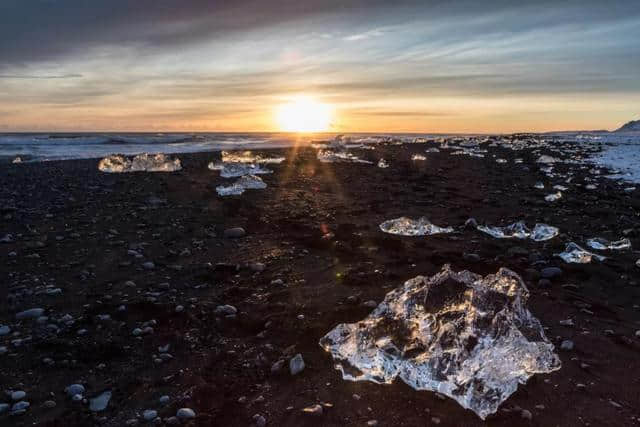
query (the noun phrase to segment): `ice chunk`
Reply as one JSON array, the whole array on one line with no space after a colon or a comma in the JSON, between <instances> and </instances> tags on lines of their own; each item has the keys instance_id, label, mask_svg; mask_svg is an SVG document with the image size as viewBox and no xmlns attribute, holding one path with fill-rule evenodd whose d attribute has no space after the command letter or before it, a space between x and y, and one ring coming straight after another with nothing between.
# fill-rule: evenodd
<instances>
[{"instance_id":1,"label":"ice chunk","mask_svg":"<svg viewBox=\"0 0 640 427\"><path fill-rule=\"evenodd\" d=\"M240 163L227 163L213 162L208 165L209 170L220 170L220 177L229 178L238 177L248 175L270 174L274 172L258 164Z\"/></svg>"},{"instance_id":2,"label":"ice chunk","mask_svg":"<svg viewBox=\"0 0 640 427\"><path fill-rule=\"evenodd\" d=\"M545 241L551 239L559 234L559 229L556 227L541 223L536 223L530 237L533 241Z\"/></svg>"},{"instance_id":3,"label":"ice chunk","mask_svg":"<svg viewBox=\"0 0 640 427\"><path fill-rule=\"evenodd\" d=\"M22 163L22 161L21 157L17 156L19 157L15 157L12 161L13 165L14 164Z\"/></svg>"},{"instance_id":4,"label":"ice chunk","mask_svg":"<svg viewBox=\"0 0 640 427\"><path fill-rule=\"evenodd\" d=\"M142 171L149 172L172 172L182 170L180 159L176 158L172 158L162 153L153 154L143 153L135 156L131 159L119 154L110 155L102 159L99 163L98 167L101 172L115 173L138 172Z\"/></svg>"},{"instance_id":5,"label":"ice chunk","mask_svg":"<svg viewBox=\"0 0 640 427\"><path fill-rule=\"evenodd\" d=\"M559 190L557 193L553 193L546 196L545 195L545 200L551 202L558 200L561 198L562 198L562 194Z\"/></svg>"},{"instance_id":6,"label":"ice chunk","mask_svg":"<svg viewBox=\"0 0 640 427\"><path fill-rule=\"evenodd\" d=\"M601 238L596 237L591 239L587 240L587 245L593 249L600 250L622 250L631 249L631 243L629 239L625 238L621 239L617 241L611 241Z\"/></svg>"},{"instance_id":7,"label":"ice chunk","mask_svg":"<svg viewBox=\"0 0 640 427\"><path fill-rule=\"evenodd\" d=\"M425 150L426 153L438 153L441 151L438 148L434 147L430 147Z\"/></svg>"},{"instance_id":8,"label":"ice chunk","mask_svg":"<svg viewBox=\"0 0 640 427\"><path fill-rule=\"evenodd\" d=\"M339 324L320 340L321 347L331 354L344 379L355 381L367 380L377 383L391 383L398 377L414 389L440 392L457 401L460 405L473 411L482 419L495 412L502 403L534 374L551 372L560 369L562 363L554 351L554 347L547 339L540 323L526 308L529 292L522 280L517 274L503 267L495 274L483 277L468 271L454 272L446 265L441 272L431 277L418 276L405 282L403 286L391 291L372 313L362 321L351 324Z\"/></svg>"},{"instance_id":9,"label":"ice chunk","mask_svg":"<svg viewBox=\"0 0 640 427\"><path fill-rule=\"evenodd\" d=\"M551 156L546 155L542 155L537 159L537 163L552 164L559 161L560 160Z\"/></svg>"},{"instance_id":10,"label":"ice chunk","mask_svg":"<svg viewBox=\"0 0 640 427\"><path fill-rule=\"evenodd\" d=\"M349 152L345 151L319 150L317 153L317 159L323 163L344 162L365 163L370 164L371 162L361 159Z\"/></svg>"},{"instance_id":11,"label":"ice chunk","mask_svg":"<svg viewBox=\"0 0 640 427\"><path fill-rule=\"evenodd\" d=\"M405 217L401 217L392 220L388 220L380 224L379 228L384 232L397 235L408 236L419 236L454 232L452 227L440 227L431 223L427 218L423 217L416 220Z\"/></svg>"},{"instance_id":12,"label":"ice chunk","mask_svg":"<svg viewBox=\"0 0 640 427\"><path fill-rule=\"evenodd\" d=\"M539 189L544 189L544 184L541 182L536 182L534 186L534 188Z\"/></svg>"},{"instance_id":13,"label":"ice chunk","mask_svg":"<svg viewBox=\"0 0 640 427\"><path fill-rule=\"evenodd\" d=\"M413 156L412 154L411 160L416 161L423 161L428 159L423 155L419 154L414 154Z\"/></svg>"},{"instance_id":14,"label":"ice chunk","mask_svg":"<svg viewBox=\"0 0 640 427\"><path fill-rule=\"evenodd\" d=\"M380 168L388 168L389 166L389 165L384 159L380 159L377 166Z\"/></svg>"},{"instance_id":15,"label":"ice chunk","mask_svg":"<svg viewBox=\"0 0 640 427\"><path fill-rule=\"evenodd\" d=\"M496 161L498 163L507 163L507 160L503 158L497 158Z\"/></svg>"},{"instance_id":16,"label":"ice chunk","mask_svg":"<svg viewBox=\"0 0 640 427\"><path fill-rule=\"evenodd\" d=\"M267 187L267 185L260 177L253 175L243 175L231 185L223 185L216 187L217 193L221 196L239 195L243 193L247 189L263 189Z\"/></svg>"},{"instance_id":17,"label":"ice chunk","mask_svg":"<svg viewBox=\"0 0 640 427\"><path fill-rule=\"evenodd\" d=\"M553 189L560 191L566 191L568 188L562 185L555 185L554 184Z\"/></svg>"},{"instance_id":18,"label":"ice chunk","mask_svg":"<svg viewBox=\"0 0 640 427\"><path fill-rule=\"evenodd\" d=\"M227 163L257 163L255 164L273 163L278 164L284 161L286 159L284 157L278 156L271 157L260 154L255 154L251 151L233 152L221 151L222 162Z\"/></svg>"},{"instance_id":19,"label":"ice chunk","mask_svg":"<svg viewBox=\"0 0 640 427\"><path fill-rule=\"evenodd\" d=\"M605 260L605 257L598 255L592 253L585 250L573 242L569 242L565 247L565 251L556 255L563 259L566 263L590 263L592 259L597 259L595 260L601 261Z\"/></svg>"},{"instance_id":20,"label":"ice chunk","mask_svg":"<svg viewBox=\"0 0 640 427\"><path fill-rule=\"evenodd\" d=\"M516 238L523 239L530 238L535 241L543 241L548 240L558 235L559 231L558 228L541 223L536 223L534 227L533 231L529 230L524 221L519 221L508 226L502 227L480 225L476 227L478 230L488 234L495 238Z\"/></svg>"}]
</instances>

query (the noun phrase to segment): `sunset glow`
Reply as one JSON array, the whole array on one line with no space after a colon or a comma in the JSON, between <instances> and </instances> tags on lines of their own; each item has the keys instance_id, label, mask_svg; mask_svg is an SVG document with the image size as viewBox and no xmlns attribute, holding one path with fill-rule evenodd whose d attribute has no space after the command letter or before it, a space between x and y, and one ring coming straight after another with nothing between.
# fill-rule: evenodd
<instances>
[{"instance_id":1,"label":"sunset glow","mask_svg":"<svg viewBox=\"0 0 640 427\"><path fill-rule=\"evenodd\" d=\"M301 97L293 101L278 107L276 115L278 124L281 131L290 132L321 132L329 130L332 113L331 107L325 104L318 102L312 98L308 97Z\"/></svg>"}]
</instances>

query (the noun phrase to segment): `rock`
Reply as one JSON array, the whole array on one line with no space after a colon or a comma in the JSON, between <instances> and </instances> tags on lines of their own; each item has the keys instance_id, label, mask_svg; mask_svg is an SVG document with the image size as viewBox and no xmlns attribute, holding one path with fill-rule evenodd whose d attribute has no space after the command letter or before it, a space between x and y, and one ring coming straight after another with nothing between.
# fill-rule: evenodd
<instances>
[{"instance_id":1,"label":"rock","mask_svg":"<svg viewBox=\"0 0 640 427\"><path fill-rule=\"evenodd\" d=\"M13 391L11 394L11 399L14 401L18 401L24 399L26 396L26 392L20 390L18 391Z\"/></svg>"},{"instance_id":2,"label":"rock","mask_svg":"<svg viewBox=\"0 0 640 427\"><path fill-rule=\"evenodd\" d=\"M43 315L45 309L41 308L33 308L17 313L16 316L15 316L17 320L20 320L33 318L37 318Z\"/></svg>"},{"instance_id":3,"label":"rock","mask_svg":"<svg viewBox=\"0 0 640 427\"><path fill-rule=\"evenodd\" d=\"M165 405L170 402L170 397L168 395L164 395L159 398L159 402L160 404Z\"/></svg>"},{"instance_id":4,"label":"rock","mask_svg":"<svg viewBox=\"0 0 640 427\"><path fill-rule=\"evenodd\" d=\"M149 261L142 263L142 267L145 269L150 270L155 268L155 264L153 262Z\"/></svg>"},{"instance_id":5,"label":"rock","mask_svg":"<svg viewBox=\"0 0 640 427\"><path fill-rule=\"evenodd\" d=\"M378 304L376 301L372 300L369 300L362 303L362 306L373 309L374 308L376 308Z\"/></svg>"},{"instance_id":6,"label":"rock","mask_svg":"<svg viewBox=\"0 0 640 427\"><path fill-rule=\"evenodd\" d=\"M320 404L317 404L310 406L303 409L302 412L309 415L317 416L321 416L323 413L323 408Z\"/></svg>"},{"instance_id":7,"label":"rock","mask_svg":"<svg viewBox=\"0 0 640 427\"><path fill-rule=\"evenodd\" d=\"M157 411L148 409L148 410L143 411L143 412L142 416L144 420L149 421L151 421L157 418Z\"/></svg>"},{"instance_id":8,"label":"rock","mask_svg":"<svg viewBox=\"0 0 640 427\"><path fill-rule=\"evenodd\" d=\"M93 412L99 412L105 410L107 407L112 395L112 391L106 391L94 398L90 399L90 404L89 409Z\"/></svg>"},{"instance_id":9,"label":"rock","mask_svg":"<svg viewBox=\"0 0 640 427\"><path fill-rule=\"evenodd\" d=\"M259 414L255 414L253 417L253 420L256 427L265 427L266 425L266 420L263 416Z\"/></svg>"},{"instance_id":10,"label":"rock","mask_svg":"<svg viewBox=\"0 0 640 427\"><path fill-rule=\"evenodd\" d=\"M0 325L0 336L8 335L11 331L10 327L6 325Z\"/></svg>"},{"instance_id":11,"label":"rock","mask_svg":"<svg viewBox=\"0 0 640 427\"><path fill-rule=\"evenodd\" d=\"M465 220L464 228L469 229L476 229L478 226L478 224L475 218L469 218L466 222Z\"/></svg>"},{"instance_id":12,"label":"rock","mask_svg":"<svg viewBox=\"0 0 640 427\"><path fill-rule=\"evenodd\" d=\"M271 366L271 372L275 374L281 372L284 366L285 360L283 359L281 359L277 361Z\"/></svg>"},{"instance_id":13,"label":"rock","mask_svg":"<svg viewBox=\"0 0 640 427\"><path fill-rule=\"evenodd\" d=\"M79 384L73 384L65 388L65 393L66 392L68 396L72 397L76 395L82 395L85 393L85 389L83 385Z\"/></svg>"},{"instance_id":14,"label":"rock","mask_svg":"<svg viewBox=\"0 0 640 427\"><path fill-rule=\"evenodd\" d=\"M48 400L43 403L43 407L47 409L51 409L55 407L56 407L56 402L52 400Z\"/></svg>"},{"instance_id":15,"label":"rock","mask_svg":"<svg viewBox=\"0 0 640 427\"><path fill-rule=\"evenodd\" d=\"M164 420L166 424L171 425L178 425L180 424L180 420L177 417L173 416Z\"/></svg>"},{"instance_id":16,"label":"rock","mask_svg":"<svg viewBox=\"0 0 640 427\"><path fill-rule=\"evenodd\" d=\"M547 279L552 279L558 277L562 274L563 270L557 267L547 267L543 269L540 272L541 277Z\"/></svg>"},{"instance_id":17,"label":"rock","mask_svg":"<svg viewBox=\"0 0 640 427\"><path fill-rule=\"evenodd\" d=\"M573 341L569 340L563 340L560 347L561 349L562 350L569 351L573 350L574 346L574 345Z\"/></svg>"},{"instance_id":18,"label":"rock","mask_svg":"<svg viewBox=\"0 0 640 427\"><path fill-rule=\"evenodd\" d=\"M559 321L559 324L563 326L574 326L574 323L572 319L565 319L567 320L563 320Z\"/></svg>"},{"instance_id":19,"label":"rock","mask_svg":"<svg viewBox=\"0 0 640 427\"><path fill-rule=\"evenodd\" d=\"M235 227L228 229L224 230L224 237L227 238L239 238L244 237L246 233L244 229L241 227Z\"/></svg>"},{"instance_id":20,"label":"rock","mask_svg":"<svg viewBox=\"0 0 640 427\"><path fill-rule=\"evenodd\" d=\"M214 312L215 315L222 316L230 316L235 315L237 314L237 310L234 306L228 305L220 305L222 306L217 306Z\"/></svg>"},{"instance_id":21,"label":"rock","mask_svg":"<svg viewBox=\"0 0 640 427\"><path fill-rule=\"evenodd\" d=\"M463 252L463 258L465 261L472 262L478 262L482 259L481 258L478 254L473 253L469 253L465 252L464 254Z\"/></svg>"},{"instance_id":22,"label":"rock","mask_svg":"<svg viewBox=\"0 0 640 427\"><path fill-rule=\"evenodd\" d=\"M284 285L284 281L281 279L275 279L270 282L271 285L275 285L280 286Z\"/></svg>"},{"instance_id":23,"label":"rock","mask_svg":"<svg viewBox=\"0 0 640 427\"><path fill-rule=\"evenodd\" d=\"M9 410L10 406L9 404L4 403L0 403L0 414L1 414Z\"/></svg>"},{"instance_id":24,"label":"rock","mask_svg":"<svg viewBox=\"0 0 640 427\"><path fill-rule=\"evenodd\" d=\"M184 420L191 419L196 417L196 413L190 408L181 408L177 411L176 415L180 420Z\"/></svg>"},{"instance_id":25,"label":"rock","mask_svg":"<svg viewBox=\"0 0 640 427\"><path fill-rule=\"evenodd\" d=\"M548 279L543 279L545 278L538 280L538 287L543 289L547 289L551 287L552 284L550 280Z\"/></svg>"},{"instance_id":26,"label":"rock","mask_svg":"<svg viewBox=\"0 0 640 427\"><path fill-rule=\"evenodd\" d=\"M257 272L261 272L265 270L266 266L264 263L257 262L249 265L249 267L252 271Z\"/></svg>"},{"instance_id":27,"label":"rock","mask_svg":"<svg viewBox=\"0 0 640 427\"><path fill-rule=\"evenodd\" d=\"M11 412L13 413L26 410L26 409L30 407L30 403L26 401L20 401L16 403L11 407Z\"/></svg>"},{"instance_id":28,"label":"rock","mask_svg":"<svg viewBox=\"0 0 640 427\"><path fill-rule=\"evenodd\" d=\"M294 357L290 359L289 363L289 367L291 375L296 375L303 371L305 367L305 364L301 354L297 353Z\"/></svg>"},{"instance_id":29,"label":"rock","mask_svg":"<svg viewBox=\"0 0 640 427\"><path fill-rule=\"evenodd\" d=\"M367 421L367 426L374 427L378 425L378 421L374 419L372 420Z\"/></svg>"},{"instance_id":30,"label":"rock","mask_svg":"<svg viewBox=\"0 0 640 427\"><path fill-rule=\"evenodd\" d=\"M638 259L635 264L637 268L638 266L640 269L640 259Z\"/></svg>"},{"instance_id":31,"label":"rock","mask_svg":"<svg viewBox=\"0 0 640 427\"><path fill-rule=\"evenodd\" d=\"M523 419L530 420L532 419L532 414L529 410L523 409L521 412L521 416Z\"/></svg>"},{"instance_id":32,"label":"rock","mask_svg":"<svg viewBox=\"0 0 640 427\"><path fill-rule=\"evenodd\" d=\"M512 256L525 256L529 255L529 251L527 249L520 246L514 246L508 249L508 254Z\"/></svg>"}]
</instances>

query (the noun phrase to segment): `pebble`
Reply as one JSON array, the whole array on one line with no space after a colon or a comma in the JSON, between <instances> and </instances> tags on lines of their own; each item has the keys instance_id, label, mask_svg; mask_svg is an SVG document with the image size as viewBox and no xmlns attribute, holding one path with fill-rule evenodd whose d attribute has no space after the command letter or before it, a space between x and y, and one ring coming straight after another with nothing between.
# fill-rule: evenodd
<instances>
[{"instance_id":1,"label":"pebble","mask_svg":"<svg viewBox=\"0 0 640 427\"><path fill-rule=\"evenodd\" d=\"M33 308L17 313L15 317L18 320L33 318L37 318L40 317L44 313L44 309L42 308Z\"/></svg>"},{"instance_id":2,"label":"pebble","mask_svg":"<svg viewBox=\"0 0 640 427\"><path fill-rule=\"evenodd\" d=\"M573 341L569 340L563 340L560 347L562 350L569 351L573 350L574 346L574 345Z\"/></svg>"},{"instance_id":3,"label":"pebble","mask_svg":"<svg viewBox=\"0 0 640 427\"><path fill-rule=\"evenodd\" d=\"M320 416L323 414L323 409L321 405L317 404L310 406L303 409L302 412L309 415Z\"/></svg>"},{"instance_id":4,"label":"pebble","mask_svg":"<svg viewBox=\"0 0 640 427\"><path fill-rule=\"evenodd\" d=\"M47 409L51 409L55 407L56 407L56 402L52 400L48 400L43 403L43 407Z\"/></svg>"},{"instance_id":5,"label":"pebble","mask_svg":"<svg viewBox=\"0 0 640 427\"><path fill-rule=\"evenodd\" d=\"M373 300L369 300L362 303L362 306L369 308L376 308L378 304Z\"/></svg>"},{"instance_id":6,"label":"pebble","mask_svg":"<svg viewBox=\"0 0 640 427\"><path fill-rule=\"evenodd\" d=\"M155 268L155 264L153 262L149 261L146 262L142 264L142 266L145 269L150 270Z\"/></svg>"},{"instance_id":7,"label":"pebble","mask_svg":"<svg viewBox=\"0 0 640 427\"><path fill-rule=\"evenodd\" d=\"M542 269L540 273L541 277L547 279L552 279L562 275L562 269L561 269L557 267L549 267Z\"/></svg>"},{"instance_id":8,"label":"pebble","mask_svg":"<svg viewBox=\"0 0 640 427\"><path fill-rule=\"evenodd\" d=\"M436 417L432 417L431 420L432 423L438 425L436 424L440 424L441 421L440 418Z\"/></svg>"},{"instance_id":9,"label":"pebble","mask_svg":"<svg viewBox=\"0 0 640 427\"><path fill-rule=\"evenodd\" d=\"M234 306L228 305L220 305L222 306L217 306L214 312L215 315L222 315L226 316L235 315L237 314L237 310Z\"/></svg>"},{"instance_id":10,"label":"pebble","mask_svg":"<svg viewBox=\"0 0 640 427\"><path fill-rule=\"evenodd\" d=\"M246 233L244 229L241 227L233 227L235 228L231 228L224 230L224 237L227 238L237 238L244 237Z\"/></svg>"},{"instance_id":11,"label":"pebble","mask_svg":"<svg viewBox=\"0 0 640 427\"><path fill-rule=\"evenodd\" d=\"M523 409L521 412L521 417L524 419L531 420L532 418L532 414L529 410Z\"/></svg>"},{"instance_id":12,"label":"pebble","mask_svg":"<svg viewBox=\"0 0 640 427\"><path fill-rule=\"evenodd\" d=\"M195 411L190 408L181 408L177 411L176 415L180 420L184 420L191 419L196 417L196 415Z\"/></svg>"},{"instance_id":13,"label":"pebble","mask_svg":"<svg viewBox=\"0 0 640 427\"><path fill-rule=\"evenodd\" d=\"M159 402L160 404L165 405L170 402L170 397L168 395L164 395L159 398Z\"/></svg>"},{"instance_id":14,"label":"pebble","mask_svg":"<svg viewBox=\"0 0 640 427\"><path fill-rule=\"evenodd\" d=\"M18 401L24 399L25 396L26 398L26 392L22 391L23 390L19 390L17 391L13 391L11 394L11 399L14 401Z\"/></svg>"},{"instance_id":15,"label":"pebble","mask_svg":"<svg viewBox=\"0 0 640 427\"><path fill-rule=\"evenodd\" d=\"M149 421L151 421L157 418L157 411L153 410L145 410L142 415L144 420Z\"/></svg>"},{"instance_id":16,"label":"pebble","mask_svg":"<svg viewBox=\"0 0 640 427\"><path fill-rule=\"evenodd\" d=\"M638 266L640 269L640 259L638 259L635 264L637 268Z\"/></svg>"},{"instance_id":17,"label":"pebble","mask_svg":"<svg viewBox=\"0 0 640 427\"><path fill-rule=\"evenodd\" d=\"M374 419L372 420L367 421L367 426L373 427L378 425L378 421Z\"/></svg>"},{"instance_id":18,"label":"pebble","mask_svg":"<svg viewBox=\"0 0 640 427\"><path fill-rule=\"evenodd\" d=\"M11 331L10 327L6 325L0 325L0 336L8 335Z\"/></svg>"},{"instance_id":19,"label":"pebble","mask_svg":"<svg viewBox=\"0 0 640 427\"><path fill-rule=\"evenodd\" d=\"M79 384L73 384L64 389L68 396L72 397L76 395L83 395L85 391L85 389L83 385Z\"/></svg>"},{"instance_id":20,"label":"pebble","mask_svg":"<svg viewBox=\"0 0 640 427\"><path fill-rule=\"evenodd\" d=\"M266 425L266 420L263 416L259 414L255 414L253 417L254 425L255 423L256 427L265 427Z\"/></svg>"},{"instance_id":21,"label":"pebble","mask_svg":"<svg viewBox=\"0 0 640 427\"><path fill-rule=\"evenodd\" d=\"M291 375L296 375L303 371L305 368L305 364L301 354L297 353L294 357L290 359L289 363L289 367Z\"/></svg>"},{"instance_id":22,"label":"pebble","mask_svg":"<svg viewBox=\"0 0 640 427\"><path fill-rule=\"evenodd\" d=\"M250 264L250 269L255 272L260 272L264 271L266 267L264 263L257 262L255 263Z\"/></svg>"},{"instance_id":23,"label":"pebble","mask_svg":"<svg viewBox=\"0 0 640 427\"><path fill-rule=\"evenodd\" d=\"M111 391L105 391L97 397L90 399L90 405L89 409L93 412L99 412L105 410L107 407L112 395Z\"/></svg>"},{"instance_id":24,"label":"pebble","mask_svg":"<svg viewBox=\"0 0 640 427\"><path fill-rule=\"evenodd\" d=\"M26 401L20 401L16 403L11 407L11 410L13 413L26 410L30 405L30 403Z\"/></svg>"},{"instance_id":25,"label":"pebble","mask_svg":"<svg viewBox=\"0 0 640 427\"><path fill-rule=\"evenodd\" d=\"M9 410L10 405L5 403L0 403L0 414L5 412Z\"/></svg>"}]
</instances>

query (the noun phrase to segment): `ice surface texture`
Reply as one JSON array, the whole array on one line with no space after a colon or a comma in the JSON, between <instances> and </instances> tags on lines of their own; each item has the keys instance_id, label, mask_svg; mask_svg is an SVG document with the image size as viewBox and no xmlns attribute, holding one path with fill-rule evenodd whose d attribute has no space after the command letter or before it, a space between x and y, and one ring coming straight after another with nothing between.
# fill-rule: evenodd
<instances>
[{"instance_id":1,"label":"ice surface texture","mask_svg":"<svg viewBox=\"0 0 640 427\"><path fill-rule=\"evenodd\" d=\"M598 250L622 250L631 249L631 243L629 239L625 238L621 239L617 241L611 241L601 238L596 237L591 239L587 240L587 245L592 248Z\"/></svg>"},{"instance_id":2,"label":"ice surface texture","mask_svg":"<svg viewBox=\"0 0 640 427\"><path fill-rule=\"evenodd\" d=\"M273 163L278 164L284 161L286 158L277 156L275 157L270 157L260 154L255 154L251 151L233 152L221 151L222 162L227 163L254 163L258 164L265 163Z\"/></svg>"},{"instance_id":3,"label":"ice surface texture","mask_svg":"<svg viewBox=\"0 0 640 427\"><path fill-rule=\"evenodd\" d=\"M258 164L242 163L232 163L212 162L207 166L211 170L220 170L220 177L228 178L239 177L247 175L270 174L274 172Z\"/></svg>"},{"instance_id":4,"label":"ice surface texture","mask_svg":"<svg viewBox=\"0 0 640 427\"><path fill-rule=\"evenodd\" d=\"M387 233L405 236L420 236L444 233L449 233L453 232L453 227L440 227L431 223L427 218L423 217L416 220L405 217L401 217L383 222L379 226L382 231Z\"/></svg>"},{"instance_id":5,"label":"ice surface texture","mask_svg":"<svg viewBox=\"0 0 640 427\"><path fill-rule=\"evenodd\" d=\"M253 175L243 175L231 185L223 185L216 187L217 193L221 196L239 195L243 193L247 189L263 189L267 187L267 185L260 177Z\"/></svg>"},{"instance_id":6,"label":"ice surface texture","mask_svg":"<svg viewBox=\"0 0 640 427\"><path fill-rule=\"evenodd\" d=\"M520 221L505 227L499 227L479 225L477 229L496 238L516 238L523 239L530 238L535 241L543 241L548 240L558 235L559 229L555 227L540 223L535 224L534 228L532 231L528 229L526 225L523 221Z\"/></svg>"},{"instance_id":7,"label":"ice surface texture","mask_svg":"<svg viewBox=\"0 0 640 427\"><path fill-rule=\"evenodd\" d=\"M142 171L151 172L172 172L182 170L180 159L176 158L172 158L162 153L154 154L143 153L135 156L131 159L122 155L118 154L111 155L102 159L99 163L98 167L100 171L104 172L113 173L138 172Z\"/></svg>"},{"instance_id":8,"label":"ice surface texture","mask_svg":"<svg viewBox=\"0 0 640 427\"><path fill-rule=\"evenodd\" d=\"M317 152L317 159L321 162L325 163L344 162L363 163L370 164L370 161L363 160L351 153L347 151L343 150L334 151L330 150L322 150L322 149Z\"/></svg>"},{"instance_id":9,"label":"ice surface texture","mask_svg":"<svg viewBox=\"0 0 640 427\"><path fill-rule=\"evenodd\" d=\"M573 242L569 242L565 247L565 251L556 255L563 259L566 263L590 263L594 259L601 261L605 260L605 257L587 251L582 248L578 245Z\"/></svg>"},{"instance_id":10,"label":"ice surface texture","mask_svg":"<svg viewBox=\"0 0 640 427\"><path fill-rule=\"evenodd\" d=\"M541 324L526 308L529 293L521 278L510 270L502 268L495 274L483 277L468 271L453 272L447 264L441 272L431 277L418 276L405 282L403 286L391 291L372 313L362 321L351 324L340 324L321 339L319 344L334 357L336 369L340 370L344 379L355 381L366 380L378 383L392 383L397 376L414 389L440 392L457 401L460 405L473 411L482 419L495 412L502 403L534 374L553 372L562 366L552 344L546 338Z\"/></svg>"}]
</instances>

